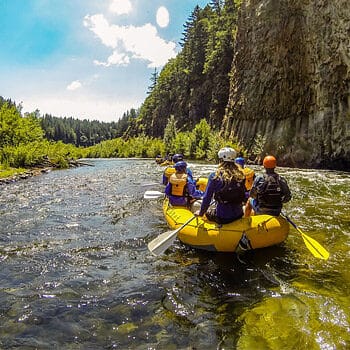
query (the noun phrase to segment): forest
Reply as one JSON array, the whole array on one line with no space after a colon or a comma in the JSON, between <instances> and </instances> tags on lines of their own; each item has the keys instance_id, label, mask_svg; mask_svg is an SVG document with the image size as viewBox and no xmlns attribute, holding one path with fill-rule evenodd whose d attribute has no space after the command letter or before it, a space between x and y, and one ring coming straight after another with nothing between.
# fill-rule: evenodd
<instances>
[{"instance_id":1,"label":"forest","mask_svg":"<svg viewBox=\"0 0 350 350\"><path fill-rule=\"evenodd\" d=\"M7 177L17 172L23 172L28 168L46 167L61 168L68 168L76 160L82 158L128 158L132 157L155 158L158 154L163 156L169 153L182 153L187 157L193 159L216 159L216 150L226 144L244 152L239 145L223 139L217 132L213 131L205 119L201 120L191 132L178 132L174 118L169 118L163 138L155 138L142 134L135 137L113 137L107 133L104 140L101 136L99 142L90 146L87 144L96 142L96 139L87 138L95 135L103 135L103 131L111 129L106 128L107 123L81 121L72 119L48 118L41 118L37 112L21 114L21 107L10 100L1 99L0 108L0 178ZM52 139L43 127L43 120L52 120ZM87 141L78 144L76 137L68 138L69 133L86 137ZM55 132L55 126L59 132ZM57 138L60 134L62 139ZM67 120L70 123L64 124Z\"/></svg>"},{"instance_id":2,"label":"forest","mask_svg":"<svg viewBox=\"0 0 350 350\"><path fill-rule=\"evenodd\" d=\"M91 146L99 143L105 140L110 140L115 138L122 137L127 130L133 119L137 118L137 110L132 109L129 111L125 112L121 118L117 121L108 123L95 120L91 121L86 119L82 120L76 119L72 117L66 118L68 117L61 118L46 114L43 116L38 118L47 139L54 141L61 141L67 144L73 144L76 146Z\"/></svg>"},{"instance_id":3,"label":"forest","mask_svg":"<svg viewBox=\"0 0 350 350\"><path fill-rule=\"evenodd\" d=\"M144 133L149 136L158 137L163 137L168 120L172 116L181 127L180 131L191 131L204 118L213 130L220 131L230 92L230 73L234 52L235 38L237 30L237 19L238 11L241 1L233 0L213 0L203 8L196 6L184 25L183 37L180 44L182 48L181 52L164 66L160 73L152 75L152 82L148 96L140 108L138 116L132 123L126 134L134 136Z\"/></svg>"}]
</instances>

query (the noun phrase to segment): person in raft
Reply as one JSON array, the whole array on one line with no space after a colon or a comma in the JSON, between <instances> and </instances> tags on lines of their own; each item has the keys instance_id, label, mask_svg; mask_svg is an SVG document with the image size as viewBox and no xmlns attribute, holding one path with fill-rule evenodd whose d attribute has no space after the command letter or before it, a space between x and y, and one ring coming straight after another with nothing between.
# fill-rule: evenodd
<instances>
[{"instance_id":1,"label":"person in raft","mask_svg":"<svg viewBox=\"0 0 350 350\"><path fill-rule=\"evenodd\" d=\"M162 181L163 185L167 185L169 181L171 175L175 173L175 168L174 164L178 163L176 162L184 161L184 158L182 154L176 154L172 156L172 159L173 165L170 165L166 167L163 173ZM187 173L193 180L193 175L191 170L188 168L186 168Z\"/></svg>"},{"instance_id":2,"label":"person in raft","mask_svg":"<svg viewBox=\"0 0 350 350\"><path fill-rule=\"evenodd\" d=\"M286 180L275 172L275 168L277 164L276 158L270 154L264 158L263 163L266 173L261 175L257 176L250 191L250 196L246 203L244 216L248 217L255 214L266 214L274 216L278 216L281 212L283 204L291 200L291 193Z\"/></svg>"},{"instance_id":3,"label":"person in raft","mask_svg":"<svg viewBox=\"0 0 350 350\"><path fill-rule=\"evenodd\" d=\"M220 224L225 224L241 218L243 215L243 210L242 205L245 201L245 177L241 168L234 162L237 154L233 148L225 147L218 151L219 164L216 172L209 175L207 187L203 197L202 204L200 210L195 213L196 216L202 216L205 214L209 221L214 221ZM214 207L210 207L211 203L213 196L217 204Z\"/></svg>"},{"instance_id":4,"label":"person in raft","mask_svg":"<svg viewBox=\"0 0 350 350\"><path fill-rule=\"evenodd\" d=\"M237 157L235 160L236 164L238 164L242 169L245 176L245 183L246 191L245 193L246 201L249 197L249 191L251 190L253 183L254 180L256 176L254 170L248 167L245 167L245 161L243 157Z\"/></svg>"},{"instance_id":5,"label":"person in raft","mask_svg":"<svg viewBox=\"0 0 350 350\"><path fill-rule=\"evenodd\" d=\"M192 177L187 173L187 163L183 161L179 161L174 165L175 173L170 176L169 181L165 189L165 193L169 199L170 204L176 206L184 206L189 207L193 200L201 199L204 193L201 191L196 189L196 184Z\"/></svg>"}]
</instances>

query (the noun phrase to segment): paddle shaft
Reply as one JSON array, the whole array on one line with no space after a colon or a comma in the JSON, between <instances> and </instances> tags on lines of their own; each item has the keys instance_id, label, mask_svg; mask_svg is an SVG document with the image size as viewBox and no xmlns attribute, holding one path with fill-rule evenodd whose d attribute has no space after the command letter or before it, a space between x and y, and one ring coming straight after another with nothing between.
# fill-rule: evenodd
<instances>
[{"instance_id":1,"label":"paddle shaft","mask_svg":"<svg viewBox=\"0 0 350 350\"><path fill-rule=\"evenodd\" d=\"M194 219L197 217L193 216L182 225L180 227L173 231L168 231L160 235L148 244L148 248L152 254L157 255L159 255L166 251L175 240L177 236L177 233L180 231Z\"/></svg>"}]
</instances>

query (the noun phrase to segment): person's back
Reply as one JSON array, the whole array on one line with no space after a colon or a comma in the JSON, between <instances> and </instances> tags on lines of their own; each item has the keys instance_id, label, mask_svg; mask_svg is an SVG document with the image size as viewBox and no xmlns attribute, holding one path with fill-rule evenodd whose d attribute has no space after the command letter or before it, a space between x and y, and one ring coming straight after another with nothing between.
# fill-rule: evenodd
<instances>
[{"instance_id":1,"label":"person's back","mask_svg":"<svg viewBox=\"0 0 350 350\"><path fill-rule=\"evenodd\" d=\"M245 198L245 178L242 171L235 162L236 151L229 147L225 147L218 152L219 164L217 171L209 176L208 183L200 210L196 215L201 216L205 214L208 220L223 224L231 222L243 216L242 204ZM213 198L214 197L216 204L215 208L209 208Z\"/></svg>"},{"instance_id":2,"label":"person's back","mask_svg":"<svg viewBox=\"0 0 350 350\"><path fill-rule=\"evenodd\" d=\"M165 189L165 193L168 197L171 204L175 206L189 206L192 199L201 199L203 195L203 192L196 189L196 185L192 177L188 175L187 171L187 165L185 161L181 161L176 163L174 167L176 172L170 176L169 181Z\"/></svg>"},{"instance_id":3,"label":"person's back","mask_svg":"<svg viewBox=\"0 0 350 350\"><path fill-rule=\"evenodd\" d=\"M250 216L251 210L253 209L255 214L267 214L277 216L280 214L284 203L288 202L291 198L291 192L285 179L275 172L276 160L274 156L265 156L263 163L266 173L257 177L254 182L251 190L250 191L250 197L246 203L245 216Z\"/></svg>"},{"instance_id":4,"label":"person's back","mask_svg":"<svg viewBox=\"0 0 350 350\"><path fill-rule=\"evenodd\" d=\"M162 180L163 185L167 185L172 174L175 174L175 168L174 166L176 163L184 160L184 158L182 154L176 154L172 156L172 164L166 167L163 173ZM188 175L192 178L193 178L192 171L188 168L186 168L186 171Z\"/></svg>"}]
</instances>

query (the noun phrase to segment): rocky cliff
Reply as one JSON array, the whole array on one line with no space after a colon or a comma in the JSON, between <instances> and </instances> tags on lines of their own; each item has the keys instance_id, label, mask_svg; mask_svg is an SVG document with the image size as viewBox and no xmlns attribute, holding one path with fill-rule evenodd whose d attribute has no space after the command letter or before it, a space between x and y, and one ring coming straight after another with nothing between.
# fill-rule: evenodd
<instances>
[{"instance_id":1,"label":"rocky cliff","mask_svg":"<svg viewBox=\"0 0 350 350\"><path fill-rule=\"evenodd\" d=\"M243 0L241 7L230 90L230 97L223 124L223 132L226 136L237 137L251 152L258 156L270 153L277 155L280 165L303 167L321 167L350 170L350 0L329 1L325 0Z\"/></svg>"}]
</instances>

